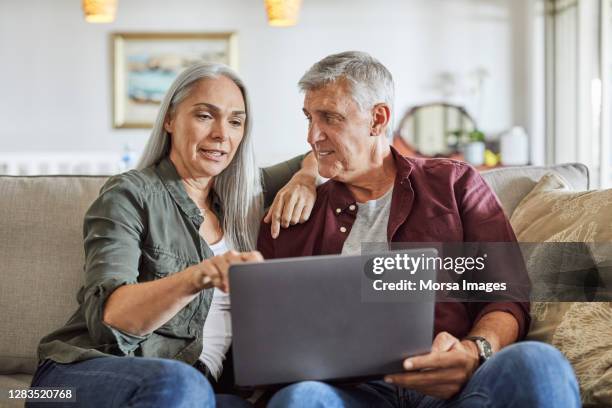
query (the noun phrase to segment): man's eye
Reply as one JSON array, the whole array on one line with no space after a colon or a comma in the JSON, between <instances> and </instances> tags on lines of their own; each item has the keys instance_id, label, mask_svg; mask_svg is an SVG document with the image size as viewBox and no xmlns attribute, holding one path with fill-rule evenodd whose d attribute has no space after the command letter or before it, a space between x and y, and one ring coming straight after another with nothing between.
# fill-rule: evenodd
<instances>
[{"instance_id":1,"label":"man's eye","mask_svg":"<svg viewBox=\"0 0 612 408\"><path fill-rule=\"evenodd\" d=\"M198 119L203 120L212 119L212 116L210 114L204 113L200 113L196 115Z\"/></svg>"},{"instance_id":2,"label":"man's eye","mask_svg":"<svg viewBox=\"0 0 612 408\"><path fill-rule=\"evenodd\" d=\"M327 123L335 123L340 121L340 120L337 116L333 115L326 115L325 118Z\"/></svg>"}]
</instances>

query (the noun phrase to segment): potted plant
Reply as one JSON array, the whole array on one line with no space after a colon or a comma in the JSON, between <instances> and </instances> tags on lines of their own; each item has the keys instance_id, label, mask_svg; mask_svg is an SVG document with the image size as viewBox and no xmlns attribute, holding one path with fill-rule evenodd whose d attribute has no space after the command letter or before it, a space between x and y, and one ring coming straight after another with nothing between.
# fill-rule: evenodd
<instances>
[{"instance_id":1,"label":"potted plant","mask_svg":"<svg viewBox=\"0 0 612 408\"><path fill-rule=\"evenodd\" d=\"M480 166L484 164L485 152L485 135L482 131L475 129L471 131L467 131L462 129L459 129L454 131L448 132L447 141L448 145L457 151L462 151L465 161L475 166Z\"/></svg>"},{"instance_id":2,"label":"potted plant","mask_svg":"<svg viewBox=\"0 0 612 408\"><path fill-rule=\"evenodd\" d=\"M467 142L465 143L463 152L465 161L475 166L480 166L484 164L485 150L485 136L483 132L475 128L472 132L467 132Z\"/></svg>"}]
</instances>

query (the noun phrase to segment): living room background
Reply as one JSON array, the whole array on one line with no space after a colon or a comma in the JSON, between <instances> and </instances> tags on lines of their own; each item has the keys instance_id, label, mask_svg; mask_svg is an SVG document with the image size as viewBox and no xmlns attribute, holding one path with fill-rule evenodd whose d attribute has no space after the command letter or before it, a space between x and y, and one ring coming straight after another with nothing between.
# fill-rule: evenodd
<instances>
[{"instance_id":1,"label":"living room background","mask_svg":"<svg viewBox=\"0 0 612 408\"><path fill-rule=\"evenodd\" d=\"M5 125L0 132L0 152L106 152L120 155L126 143L138 152L144 146L149 130L112 129L112 75L110 34L114 32L214 32L235 31L238 35L239 70L250 90L254 109L254 129L257 156L262 164L274 163L307 150L301 97L296 85L299 78L313 62L330 53L353 49L369 52L389 67L396 81L396 116L400 116L412 105L444 99L436 79L445 72L455 75L459 87L471 87L470 77L478 68L488 72L483 88L483 107L477 119L481 128L494 135L515 125L528 126L528 40L527 36L528 2L523 0L478 1L474 0L384 0L373 2L366 0L306 0L303 4L298 25L290 28L268 27L263 1L230 0L219 2L204 0L119 0L116 22L108 24L90 24L85 21L78 0L0 1L0 60L4 62L0 82L4 91L0 106ZM454 100L468 105L474 99L464 93L456 92Z\"/></svg>"},{"instance_id":2,"label":"living room background","mask_svg":"<svg viewBox=\"0 0 612 408\"><path fill-rule=\"evenodd\" d=\"M597 117L591 102L598 92L607 89L606 82L592 83L589 72L576 63L590 58L599 35L593 23L610 20L609 3L597 0L566 1L524 0L334 0L303 0L298 25L286 28L269 27L263 2L246 0L211 1L207 0L119 0L115 22L95 25L85 21L79 0L43 0L0 2L0 61L4 61L0 83L4 92L0 102L0 111L5 124L0 132L0 173L21 174L45 173L45 169L30 164L47 160L71 160L75 157L119 162L127 149L135 162L149 135L149 129L114 129L112 123L112 33L236 32L237 38L238 70L250 90L253 107L255 146L260 165L272 164L307 150L301 96L295 83L313 62L330 53L353 49L369 52L390 68L396 83L395 124L413 106L434 102L448 102L465 107L489 141L517 126L524 128L529 139L529 164L539 165L573 161L585 162L604 186L610 184L608 114ZM566 33L552 40L550 27L553 17L558 31ZM557 65L556 82L551 82L551 63ZM78 168L84 173L97 172L87 166ZM605 60L591 63L605 66Z\"/></svg>"}]
</instances>

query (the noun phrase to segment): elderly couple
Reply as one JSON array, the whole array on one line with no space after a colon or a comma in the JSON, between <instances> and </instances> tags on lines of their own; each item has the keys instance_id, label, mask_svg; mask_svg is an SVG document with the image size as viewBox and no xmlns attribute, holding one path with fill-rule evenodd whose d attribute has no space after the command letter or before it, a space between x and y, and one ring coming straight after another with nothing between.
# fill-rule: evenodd
<instances>
[{"instance_id":1,"label":"elderly couple","mask_svg":"<svg viewBox=\"0 0 612 408\"><path fill-rule=\"evenodd\" d=\"M252 117L245 85L230 68L216 64L198 64L181 73L167 93L138 169L110 178L84 218L85 283L78 294L79 308L64 327L43 338L39 347L40 364L31 385L39 387L74 387L78 406L188 407L249 406L224 380L232 371L226 357L231 344L230 304L227 274L230 264L271 258L359 252L361 242L410 242L515 241L514 234L495 196L476 171L464 163L448 160L419 160L402 157L389 144L395 87L390 73L379 61L362 52L346 52L326 57L310 68L298 83L305 95L303 111L308 121L308 140L313 152L267 169L256 169L250 132ZM374 381L350 385L332 385L315 381L296 383L270 393L270 407L472 407L476 406L555 407L580 405L577 383L570 365L551 345L521 341L529 327L528 303L437 303L431 353L407 359L402 372ZM317 173L330 180L316 188ZM260 226L265 206L271 206Z\"/></svg>"}]
</instances>

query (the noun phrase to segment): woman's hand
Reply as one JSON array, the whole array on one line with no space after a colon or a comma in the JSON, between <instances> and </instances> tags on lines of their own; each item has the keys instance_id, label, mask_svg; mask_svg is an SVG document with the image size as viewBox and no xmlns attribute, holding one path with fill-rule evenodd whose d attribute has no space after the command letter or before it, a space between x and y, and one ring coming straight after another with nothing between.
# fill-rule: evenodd
<instances>
[{"instance_id":1,"label":"woman's hand","mask_svg":"<svg viewBox=\"0 0 612 408\"><path fill-rule=\"evenodd\" d=\"M204 289L215 287L227 293L229 292L229 284L228 273L230 265L248 262L259 262L263 261L263 257L258 251L244 252L239 252L232 250L220 255L207 259L198 264L193 266L193 272L194 286L198 292Z\"/></svg>"},{"instance_id":2,"label":"woman's hand","mask_svg":"<svg viewBox=\"0 0 612 408\"><path fill-rule=\"evenodd\" d=\"M302 169L296 173L284 187L278 191L272 204L264 218L264 223L271 223L271 234L274 239L278 237L280 230L280 226L287 228L291 225L306 222L309 218L316 199L317 165L316 160L312 154L308 154L302 163Z\"/></svg>"}]
</instances>

